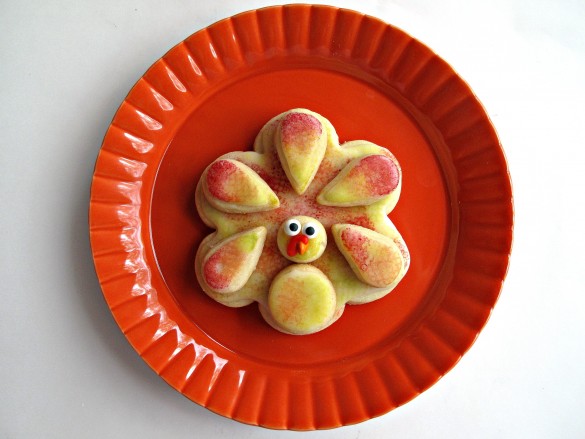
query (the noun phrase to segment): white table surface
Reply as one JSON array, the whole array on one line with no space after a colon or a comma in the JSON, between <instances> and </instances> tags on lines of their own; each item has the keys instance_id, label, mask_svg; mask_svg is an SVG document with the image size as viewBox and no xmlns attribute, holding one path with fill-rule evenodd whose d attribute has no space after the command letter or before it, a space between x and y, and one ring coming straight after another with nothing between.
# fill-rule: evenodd
<instances>
[{"instance_id":1,"label":"white table surface","mask_svg":"<svg viewBox=\"0 0 585 439\"><path fill-rule=\"evenodd\" d=\"M2 302L0 318L0 438L254 438L297 437L297 432L277 432L240 424L212 413L191 402L165 384L132 349L116 325L104 301L94 271L88 239L87 214L91 173L105 130L127 92L149 66L174 45L202 27L238 12L276 3L272 1L135 1L10 0L0 3L0 185L2 200L0 215L0 271ZM564 0L465 2L454 0L347 1L329 3L368 13L396 25L434 49L472 86L493 120L506 151L513 180L516 210L514 247L510 270L499 302L477 342L454 369L429 390L406 405L380 418L337 430L305 433L306 438L585 438L585 256L585 135L585 2Z\"/></svg>"}]
</instances>

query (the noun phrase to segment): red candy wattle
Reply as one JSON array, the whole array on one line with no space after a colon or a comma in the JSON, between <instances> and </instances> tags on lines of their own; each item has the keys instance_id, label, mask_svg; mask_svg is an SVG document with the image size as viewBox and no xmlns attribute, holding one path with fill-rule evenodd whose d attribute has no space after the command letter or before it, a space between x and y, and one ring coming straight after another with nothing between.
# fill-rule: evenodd
<instances>
[{"instance_id":1,"label":"red candy wattle","mask_svg":"<svg viewBox=\"0 0 585 439\"><path fill-rule=\"evenodd\" d=\"M296 255L298 252L298 244L301 243L306 245L309 241L308 237L304 235L300 234L291 238L287 247L287 252L288 256L292 257Z\"/></svg>"}]
</instances>

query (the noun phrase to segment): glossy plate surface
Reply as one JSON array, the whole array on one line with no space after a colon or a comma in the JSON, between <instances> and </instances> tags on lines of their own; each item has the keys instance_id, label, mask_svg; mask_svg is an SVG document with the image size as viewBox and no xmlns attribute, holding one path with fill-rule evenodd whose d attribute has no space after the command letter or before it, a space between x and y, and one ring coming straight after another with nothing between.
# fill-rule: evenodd
<instances>
[{"instance_id":1,"label":"glossy plate surface","mask_svg":"<svg viewBox=\"0 0 585 439\"><path fill-rule=\"evenodd\" d=\"M385 413L413 399L453 367L484 326L497 299L507 269L512 236L512 194L505 158L489 118L469 88L442 59L410 36L380 20L351 11L322 6L295 5L254 10L223 20L187 38L154 64L128 94L108 130L96 164L90 202L90 234L96 270L109 308L133 347L162 378L188 398L220 414L247 423L282 429L321 429L356 423ZM195 185L206 166L219 156L233 150L250 150L255 136L265 122L281 112L300 106L328 117L342 140L365 139L391 149L403 168L403 191L398 205L390 216L408 245L413 260L408 273L393 293L373 303L348 307L340 320L326 330L310 336L290 336L271 329L263 320L255 305L232 310L210 299L199 289L193 267L196 248L210 231L197 216L194 200Z\"/></svg>"}]
</instances>

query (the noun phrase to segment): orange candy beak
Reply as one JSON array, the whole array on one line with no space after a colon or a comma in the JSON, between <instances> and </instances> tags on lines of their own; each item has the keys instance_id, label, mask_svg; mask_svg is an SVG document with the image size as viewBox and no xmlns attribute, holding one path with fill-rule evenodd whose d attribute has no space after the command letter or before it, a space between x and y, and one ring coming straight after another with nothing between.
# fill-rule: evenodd
<instances>
[{"instance_id":1,"label":"orange candy beak","mask_svg":"<svg viewBox=\"0 0 585 439\"><path fill-rule=\"evenodd\" d=\"M298 254L302 255L306 252L308 245L309 241L308 237L303 234L299 234L292 237L289 242L287 248L287 253L289 257L293 257Z\"/></svg>"}]
</instances>

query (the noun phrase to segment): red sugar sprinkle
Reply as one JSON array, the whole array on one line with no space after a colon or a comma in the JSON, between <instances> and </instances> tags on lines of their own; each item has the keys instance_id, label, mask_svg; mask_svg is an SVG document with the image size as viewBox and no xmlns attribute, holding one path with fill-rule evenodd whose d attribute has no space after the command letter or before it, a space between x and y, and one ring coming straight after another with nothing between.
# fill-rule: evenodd
<instances>
[{"instance_id":1,"label":"red sugar sprinkle","mask_svg":"<svg viewBox=\"0 0 585 439\"><path fill-rule=\"evenodd\" d=\"M265 170L259 166L255 164L248 164L248 166L258 174L269 186L277 195L282 192L283 192L289 188L289 184L284 173L277 175L270 174Z\"/></svg>"},{"instance_id":2,"label":"red sugar sprinkle","mask_svg":"<svg viewBox=\"0 0 585 439\"><path fill-rule=\"evenodd\" d=\"M409 269L408 268L410 264L410 255L405 246L400 240L396 239L392 240L398 247L405 262L405 269Z\"/></svg>"},{"instance_id":3,"label":"red sugar sprinkle","mask_svg":"<svg viewBox=\"0 0 585 439\"><path fill-rule=\"evenodd\" d=\"M361 175L365 176L367 186L373 195L381 196L386 195L393 191L398 186L399 178L399 173L398 168L392 160L384 156L378 155L374 155L363 158L349 173L350 178L354 176Z\"/></svg>"},{"instance_id":4,"label":"red sugar sprinkle","mask_svg":"<svg viewBox=\"0 0 585 439\"><path fill-rule=\"evenodd\" d=\"M236 165L226 160L221 160L212 164L208 170L206 179L209 192L216 198L226 202L232 202L238 200L234 193L228 193L225 188L225 184L230 176L239 171Z\"/></svg>"},{"instance_id":5,"label":"red sugar sprinkle","mask_svg":"<svg viewBox=\"0 0 585 439\"><path fill-rule=\"evenodd\" d=\"M230 281L229 277L224 274L220 271L220 267L225 263L225 252L221 248L211 256L206 262L203 268L203 274L208 285L215 290L220 290L229 286Z\"/></svg>"},{"instance_id":6,"label":"red sugar sprinkle","mask_svg":"<svg viewBox=\"0 0 585 439\"><path fill-rule=\"evenodd\" d=\"M375 226L373 222L367 215L364 214L353 218L348 222L350 222L355 225L374 230Z\"/></svg>"},{"instance_id":7,"label":"red sugar sprinkle","mask_svg":"<svg viewBox=\"0 0 585 439\"><path fill-rule=\"evenodd\" d=\"M298 113L294 112L286 115L282 122L282 139L285 144L294 144L300 147L307 145L309 141L320 136L322 132L322 126L318 119L309 114L303 113Z\"/></svg>"},{"instance_id":8,"label":"red sugar sprinkle","mask_svg":"<svg viewBox=\"0 0 585 439\"><path fill-rule=\"evenodd\" d=\"M349 228L345 228L341 234L341 238L344 244L348 249L350 251L355 262L362 271L366 270L368 266L368 254L366 246L369 239L359 232Z\"/></svg>"}]
</instances>

